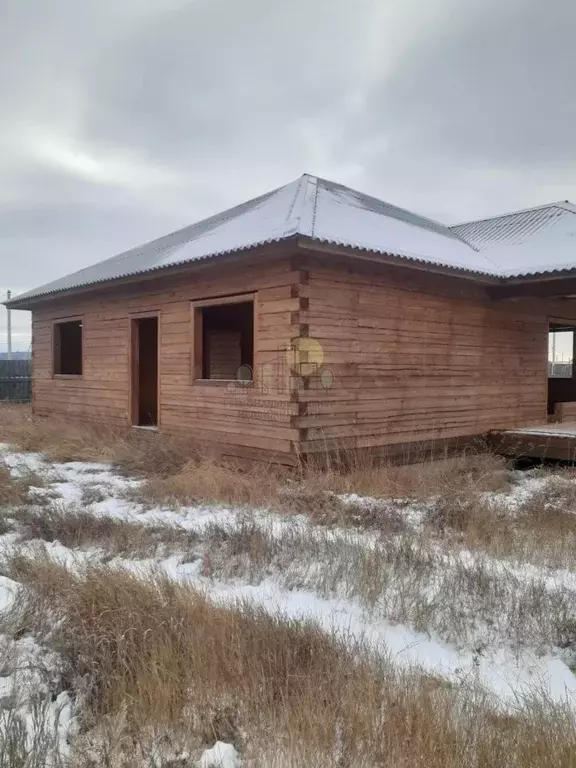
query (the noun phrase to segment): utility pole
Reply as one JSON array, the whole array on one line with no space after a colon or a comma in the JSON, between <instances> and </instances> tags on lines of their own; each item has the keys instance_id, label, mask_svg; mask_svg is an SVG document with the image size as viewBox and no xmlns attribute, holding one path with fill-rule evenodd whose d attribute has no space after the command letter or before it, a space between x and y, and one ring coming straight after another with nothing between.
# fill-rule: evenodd
<instances>
[{"instance_id":1,"label":"utility pole","mask_svg":"<svg viewBox=\"0 0 576 768\"><path fill-rule=\"evenodd\" d=\"M8 360L12 360L12 334L11 313L11 309L7 307L7 356ZM9 301L11 298L11 290L7 290L7 300Z\"/></svg>"}]
</instances>

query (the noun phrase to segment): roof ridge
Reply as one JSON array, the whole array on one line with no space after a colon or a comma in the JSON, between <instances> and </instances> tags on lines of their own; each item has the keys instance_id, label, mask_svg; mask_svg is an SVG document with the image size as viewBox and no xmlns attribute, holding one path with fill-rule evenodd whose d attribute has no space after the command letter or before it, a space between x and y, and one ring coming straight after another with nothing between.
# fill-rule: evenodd
<instances>
[{"instance_id":1,"label":"roof ridge","mask_svg":"<svg viewBox=\"0 0 576 768\"><path fill-rule=\"evenodd\" d=\"M471 224L478 224L484 222L508 218L521 214L533 212L553 208L561 208L576 214L576 205L567 200L548 203L537 206L529 207L491 216L458 222L455 224L447 225L451 230Z\"/></svg>"},{"instance_id":2,"label":"roof ridge","mask_svg":"<svg viewBox=\"0 0 576 768\"><path fill-rule=\"evenodd\" d=\"M563 201L556 203L556 206L564 209L573 213L576 213L576 204L575 204L568 200L564 201Z\"/></svg>"},{"instance_id":3,"label":"roof ridge","mask_svg":"<svg viewBox=\"0 0 576 768\"><path fill-rule=\"evenodd\" d=\"M311 232L312 236L315 236L316 226L317 212L319 195L318 194L319 187L318 182L318 178L314 176L314 202L312 214L312 223Z\"/></svg>"},{"instance_id":4,"label":"roof ridge","mask_svg":"<svg viewBox=\"0 0 576 768\"><path fill-rule=\"evenodd\" d=\"M336 186L356 194L364 198L372 199L378 203L383 204L402 213L407 214L412 217L415 217L436 227L440 227L446 229L450 227L443 222L429 217L422 214L375 196L361 191L355 188L326 179L322 177L315 177L316 181L324 183L331 186Z\"/></svg>"},{"instance_id":5,"label":"roof ridge","mask_svg":"<svg viewBox=\"0 0 576 768\"><path fill-rule=\"evenodd\" d=\"M316 211L318 188L318 180L315 176L305 173L298 180L298 185L295 197L289 211L287 219L287 223L294 218L294 225L287 230L285 236L296 234L313 237Z\"/></svg>"}]
</instances>

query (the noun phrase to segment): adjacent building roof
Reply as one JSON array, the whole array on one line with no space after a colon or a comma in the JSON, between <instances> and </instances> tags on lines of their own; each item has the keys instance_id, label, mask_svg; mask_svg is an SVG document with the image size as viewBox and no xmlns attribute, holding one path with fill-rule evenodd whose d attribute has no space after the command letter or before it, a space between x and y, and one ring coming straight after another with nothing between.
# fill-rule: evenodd
<instances>
[{"instance_id":1,"label":"adjacent building roof","mask_svg":"<svg viewBox=\"0 0 576 768\"><path fill-rule=\"evenodd\" d=\"M498 277L516 276L576 268L576 207L564 202L489 219L449 227L330 181L305 174L297 180L266 194L180 230L49 283L14 298L11 303L22 306L24 302L78 288L232 253L301 236L317 242L337 245L461 271Z\"/></svg>"},{"instance_id":2,"label":"adjacent building roof","mask_svg":"<svg viewBox=\"0 0 576 768\"><path fill-rule=\"evenodd\" d=\"M563 201L486 219L459 224L450 229L469 243L493 263L495 274L504 277L516 277L548 273L576 268L576 205Z\"/></svg>"}]
</instances>

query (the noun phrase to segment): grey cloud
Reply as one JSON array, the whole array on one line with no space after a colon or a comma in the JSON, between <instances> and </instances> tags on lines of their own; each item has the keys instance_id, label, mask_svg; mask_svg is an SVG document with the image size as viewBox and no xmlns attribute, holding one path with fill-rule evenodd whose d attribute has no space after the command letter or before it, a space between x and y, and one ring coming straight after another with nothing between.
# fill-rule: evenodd
<instances>
[{"instance_id":1,"label":"grey cloud","mask_svg":"<svg viewBox=\"0 0 576 768\"><path fill-rule=\"evenodd\" d=\"M566 154L575 159L574 130L576 126L576 92L572 78L568 74L574 61L574 32L576 28L576 7L573 3L507 2L489 2L484 2L474 10L472 4L460 5L457 32L448 39L439 36L429 52L413 58L405 73L403 89L398 81L384 88L384 100L391 100L398 109L405 141L413 141L426 134L429 144L440 144L448 157L465 160L467 156L509 164L555 163L566 159ZM410 122L410 104L418 105L419 120Z\"/></svg>"},{"instance_id":2,"label":"grey cloud","mask_svg":"<svg viewBox=\"0 0 576 768\"><path fill-rule=\"evenodd\" d=\"M445 220L456 220L563 197L576 197L574 131L576 127L576 102L572 80L576 7L566 0L543 3L532 0L388 0L278 0L132 0L79 3L72 0L0 0L0 257L3 284L24 289L53 278L184 225L288 181L305 171L333 178L400 205Z\"/></svg>"},{"instance_id":3,"label":"grey cloud","mask_svg":"<svg viewBox=\"0 0 576 768\"><path fill-rule=\"evenodd\" d=\"M369 1L359 0L352 11L349 1L338 0L327 5L298 0L287 3L271 3L260 0L232 3L227 0L200 0L149 20L106 51L102 61L96 62L87 84L92 93L83 127L91 140L135 146L148 156L186 163L192 172L197 162L202 170L221 161L245 164L249 159L262 162L281 162L281 152L302 153L298 125L304 119L324 120L337 114L348 90L354 87L355 63L369 18ZM347 43L352 45L351 55L342 55Z\"/></svg>"},{"instance_id":4,"label":"grey cloud","mask_svg":"<svg viewBox=\"0 0 576 768\"><path fill-rule=\"evenodd\" d=\"M506 209L547 201L538 188L574 194L576 162L576 91L571 74L575 60L576 5L568 0L543 3L532 0L473 0L465 3L453 3L428 31L427 41L420 40L405 50L391 71L375 81L356 124L349 126L342 140L342 152L353 146L359 147L364 166L371 167L371 176L390 174L399 179L402 166L418 171L431 207L454 219L465 207L471 216L501 205ZM433 201L430 188L435 182L440 200ZM462 207L461 196L470 201Z\"/></svg>"}]
</instances>

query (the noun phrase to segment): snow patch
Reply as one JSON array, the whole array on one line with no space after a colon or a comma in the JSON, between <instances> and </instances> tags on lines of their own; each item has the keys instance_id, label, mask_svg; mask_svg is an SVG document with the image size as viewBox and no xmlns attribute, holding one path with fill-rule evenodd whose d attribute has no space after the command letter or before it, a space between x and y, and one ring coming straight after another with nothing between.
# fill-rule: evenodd
<instances>
[{"instance_id":1,"label":"snow patch","mask_svg":"<svg viewBox=\"0 0 576 768\"><path fill-rule=\"evenodd\" d=\"M240 760L237 752L233 745L218 741L211 749L205 750L200 759L199 764L199 768L240 768Z\"/></svg>"},{"instance_id":2,"label":"snow patch","mask_svg":"<svg viewBox=\"0 0 576 768\"><path fill-rule=\"evenodd\" d=\"M403 625L394 625L373 614L367 614L359 602L338 597L322 598L312 591L284 589L272 576L255 585L215 581L202 575L201 561L183 564L178 554L159 563L157 559L142 561L115 558L113 562L123 567L145 571L161 565L170 575L202 590L210 600L224 604L237 604L246 599L270 612L296 619L312 619L325 629L353 642L364 641L377 648L394 663L415 667L444 677L457 686L478 682L512 710L523 697L538 691L558 702L569 701L576 706L576 677L571 673L557 649L542 657L528 647L520 652L506 644L479 650L470 646L460 649ZM30 469L40 472L51 483L49 489L60 497L60 503L78 504L87 485L103 488L105 500L83 505L94 515L107 515L148 524L164 523L203 533L210 525L239 526L247 521L263 527L267 533L279 537L294 529L308 536L350 541L367 548L376 546L378 532L315 526L302 516L286 518L265 510L251 510L203 505L175 508L145 509L123 497L124 492L140 482L115 475L110 465L91 462L48 463L41 455L11 452L8 446L0 445L0 455L14 472ZM430 542L430 551L438 557L440 568L462 567L473 568L480 558L491 574L504 579L513 576L523 582L543 581L548 589L561 588L576 592L576 572L566 569L550 569L524 563L513 564L463 549L456 552L443 549L441 543ZM423 525L426 513L433 501L379 500L350 494L339 497L346 503L395 510L415 532ZM488 499L514 514L531 496L546 487L551 479L530 473L518 473L515 484L507 492L487 494ZM43 546L52 557L71 567L77 567L89 559L102 556L97 550L71 550L55 542ZM0 576L0 610L7 610L12 604L18 584ZM4 543L14 543L12 534L1 537ZM430 590L435 586L431 576Z\"/></svg>"}]
</instances>

